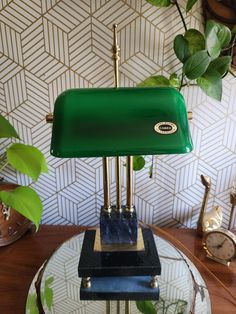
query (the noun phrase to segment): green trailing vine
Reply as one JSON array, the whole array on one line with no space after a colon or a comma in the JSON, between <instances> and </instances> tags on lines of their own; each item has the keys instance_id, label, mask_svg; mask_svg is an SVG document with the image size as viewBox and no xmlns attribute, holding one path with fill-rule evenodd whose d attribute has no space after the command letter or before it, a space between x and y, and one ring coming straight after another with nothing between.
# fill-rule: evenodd
<instances>
[{"instance_id":1,"label":"green trailing vine","mask_svg":"<svg viewBox=\"0 0 236 314\"><path fill-rule=\"evenodd\" d=\"M11 139L19 142L10 144L0 152L0 174L7 166L11 166L14 169L30 177L35 181L38 179L41 173L47 173L48 170L46 161L40 150L33 146L20 143L20 137L15 129L4 116L0 115L0 140ZM0 190L0 202L2 202L8 207L14 208L14 209L34 223L37 229L38 229L42 214L42 203L38 195L35 190L28 186L20 186L10 191Z\"/></svg>"},{"instance_id":2,"label":"green trailing vine","mask_svg":"<svg viewBox=\"0 0 236 314\"><path fill-rule=\"evenodd\" d=\"M157 7L164 7L175 6L183 23L184 33L176 35L173 41L173 47L176 58L181 62L182 67L179 73L172 73L167 77L163 75L153 75L140 82L137 86L169 87L177 88L180 92L183 87L198 86L206 95L220 101L222 97L222 80L227 73L231 73L235 78L235 74L231 70L232 52L232 48L235 44L236 40L236 26L231 30L223 24L210 20L206 23L204 34L198 30L193 28L188 28L183 16L180 6L176 0L145 0L149 3ZM145 165L145 159L141 156L134 156L134 166L135 170L141 170ZM188 0L186 6L186 12L189 12L198 0ZM142 167L136 167L137 159L140 163L142 157ZM153 161L149 172L152 174Z\"/></svg>"}]
</instances>

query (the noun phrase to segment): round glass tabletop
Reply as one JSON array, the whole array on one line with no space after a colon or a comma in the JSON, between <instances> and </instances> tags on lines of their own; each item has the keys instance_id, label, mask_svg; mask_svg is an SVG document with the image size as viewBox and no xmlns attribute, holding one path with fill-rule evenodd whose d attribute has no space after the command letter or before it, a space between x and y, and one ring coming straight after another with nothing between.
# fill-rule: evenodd
<instances>
[{"instance_id":1,"label":"round glass tabletop","mask_svg":"<svg viewBox=\"0 0 236 314\"><path fill-rule=\"evenodd\" d=\"M80 286L81 278L78 277L78 264L84 236L83 232L64 242L54 253L45 265L43 270L40 287L40 299L45 313L62 314L88 314L92 313L101 314L106 314L106 301L80 301ZM156 244L162 267L161 275L158 280L160 289L160 296L159 301L153 301L158 313L168 314L175 313L189 313L206 314L211 313L211 307L209 294L204 281L194 264L179 250L175 248L172 244L158 236L154 235L155 243ZM37 295L35 286L40 270L35 276L30 287L26 304L26 314L34 314L39 313L37 307ZM137 308L135 302L131 300L131 314L140 313ZM116 301L111 301L111 314L116 313ZM124 306L124 302L121 302L121 313L125 313Z\"/></svg>"}]
</instances>

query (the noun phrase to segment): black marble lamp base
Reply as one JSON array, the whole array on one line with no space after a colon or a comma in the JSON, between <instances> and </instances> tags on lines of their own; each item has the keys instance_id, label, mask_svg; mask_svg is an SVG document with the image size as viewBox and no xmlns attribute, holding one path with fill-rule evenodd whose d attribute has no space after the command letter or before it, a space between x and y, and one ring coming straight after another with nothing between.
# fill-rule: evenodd
<instances>
[{"instance_id":1,"label":"black marble lamp base","mask_svg":"<svg viewBox=\"0 0 236 314\"><path fill-rule=\"evenodd\" d=\"M137 244L138 224L137 217L135 207L132 213L126 211L126 207L122 205L122 213L117 212L115 206L112 206L110 214L103 211L103 206L101 209L100 220L100 224L101 244Z\"/></svg>"},{"instance_id":2,"label":"black marble lamp base","mask_svg":"<svg viewBox=\"0 0 236 314\"><path fill-rule=\"evenodd\" d=\"M134 276L132 277L95 277L91 278L91 288L84 288L81 284L80 295L80 299L83 300L159 300L159 287L155 288L151 288L150 283L152 276Z\"/></svg>"},{"instance_id":3,"label":"black marble lamp base","mask_svg":"<svg viewBox=\"0 0 236 314\"><path fill-rule=\"evenodd\" d=\"M160 275L161 271L161 266L156 247L154 240L152 231L147 228L142 228L145 251L105 252L94 251L94 243L96 230L87 230L85 234L81 254L78 269L79 276L84 278L89 277L123 276L153 276Z\"/></svg>"}]
</instances>

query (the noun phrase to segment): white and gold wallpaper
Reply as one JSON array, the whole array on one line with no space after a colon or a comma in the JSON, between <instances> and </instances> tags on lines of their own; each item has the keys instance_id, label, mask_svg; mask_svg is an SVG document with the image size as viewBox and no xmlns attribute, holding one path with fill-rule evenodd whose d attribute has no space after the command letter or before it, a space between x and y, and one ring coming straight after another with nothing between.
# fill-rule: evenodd
<instances>
[{"instance_id":1,"label":"white and gold wallpaper","mask_svg":"<svg viewBox=\"0 0 236 314\"><path fill-rule=\"evenodd\" d=\"M100 208L103 202L102 181L102 164L100 158L69 159L59 159L49 156L51 125L45 123L45 115L52 111L56 96L67 88L113 87L113 65L111 48L113 40L112 25L118 23L118 41L121 48L120 70L121 76L121 86L135 86L146 77L156 74L168 74L181 68L173 52L173 39L176 34L184 32L181 20L174 7L159 9L150 5L144 0L0 0L0 109L2 114L6 115L16 128L24 141L40 148L47 158L49 166L49 174L42 175L38 183L33 183L25 176L14 172L8 167L4 173L5 178L10 181L33 185L43 200L44 208L42 223L51 224L70 224L93 225L98 223ZM193 111L193 119L190 123L194 146L194 151L186 155L155 156L153 179L149 178L148 169L151 163L151 156L146 156L146 168L135 173L134 202L141 220L163 226L195 227L201 205L204 189L200 181L201 174L211 177L212 186L208 209L218 204L223 210L223 226L227 228L231 209L230 198L230 190L236 171L236 79L229 74L224 80L223 95L221 103L213 100L202 93L198 87L188 87L183 90L188 109ZM200 3L186 16L184 9L186 4L185 0L179 2L188 25L202 30L202 17ZM111 196L115 200L115 180L113 170L111 176ZM125 179L122 179L122 192L125 198ZM235 216L233 222L236 227Z\"/></svg>"}]
</instances>

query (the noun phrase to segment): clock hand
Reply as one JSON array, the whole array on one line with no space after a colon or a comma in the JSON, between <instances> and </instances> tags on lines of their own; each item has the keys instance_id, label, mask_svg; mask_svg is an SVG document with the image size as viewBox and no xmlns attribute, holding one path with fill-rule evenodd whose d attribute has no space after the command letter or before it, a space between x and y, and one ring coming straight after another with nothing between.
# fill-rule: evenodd
<instances>
[{"instance_id":1,"label":"clock hand","mask_svg":"<svg viewBox=\"0 0 236 314\"><path fill-rule=\"evenodd\" d=\"M214 246L211 247L214 248L220 249L223 245L227 239L224 239L222 243Z\"/></svg>"}]
</instances>

